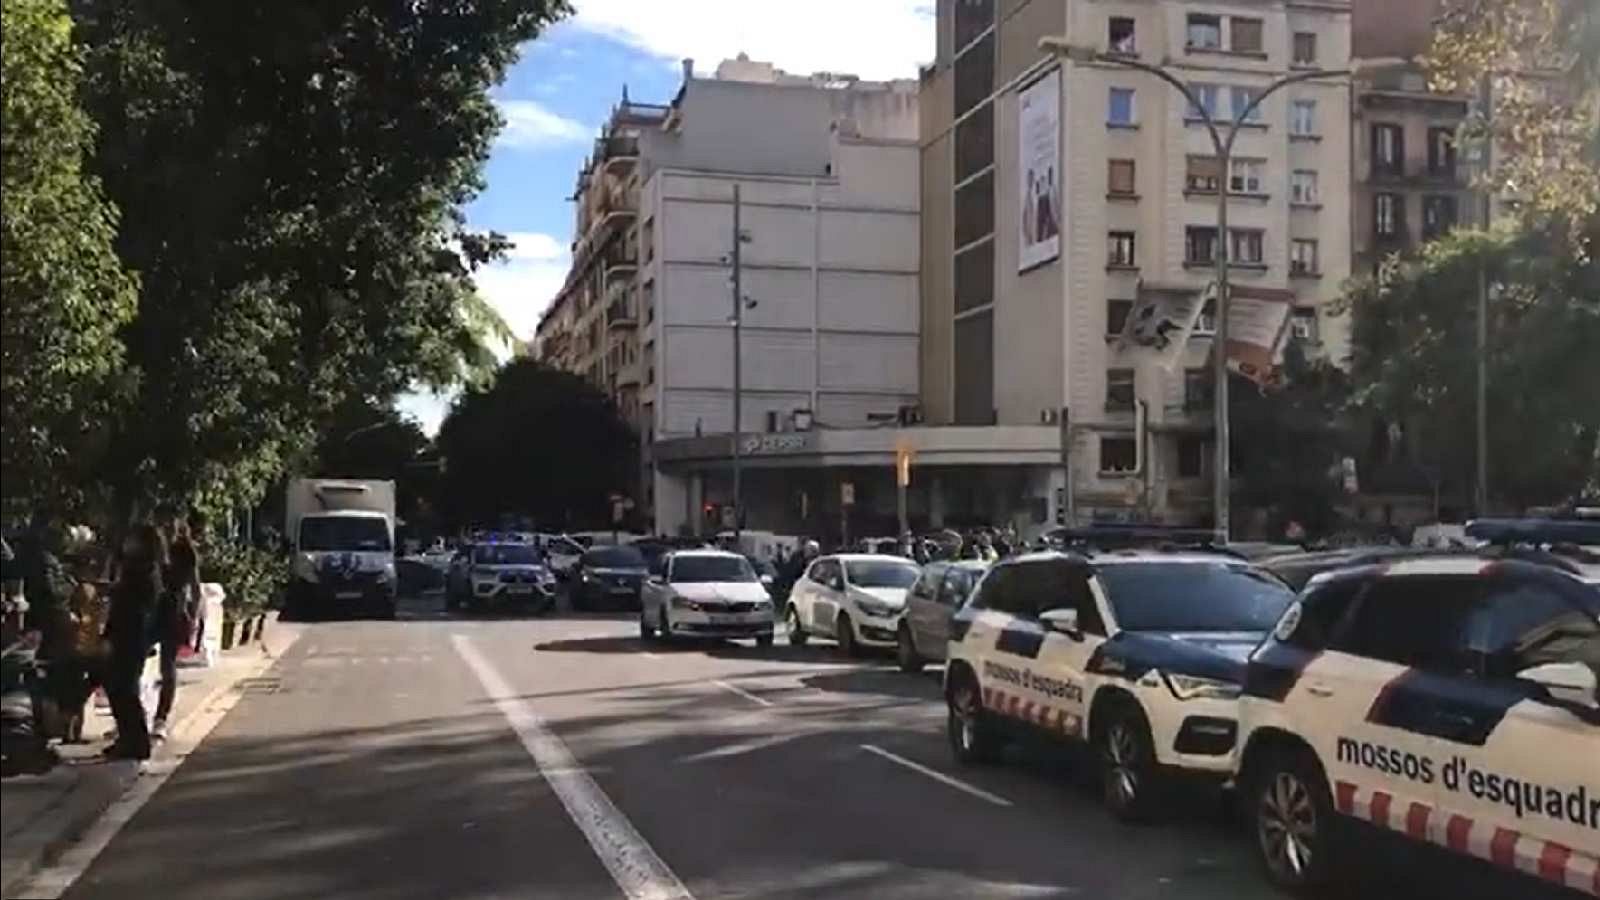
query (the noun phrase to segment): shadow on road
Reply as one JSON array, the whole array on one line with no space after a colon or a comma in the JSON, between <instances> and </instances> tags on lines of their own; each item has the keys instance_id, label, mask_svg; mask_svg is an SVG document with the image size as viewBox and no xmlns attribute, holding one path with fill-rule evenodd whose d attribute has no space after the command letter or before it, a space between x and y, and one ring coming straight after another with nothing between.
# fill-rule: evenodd
<instances>
[{"instance_id":1,"label":"shadow on road","mask_svg":"<svg viewBox=\"0 0 1600 900\"><path fill-rule=\"evenodd\" d=\"M865 668L838 672L831 672L803 677L800 682L805 686L830 693L877 695L919 700L937 701L940 696L940 682L937 673L923 673L911 675L894 670L879 668Z\"/></svg>"}]
</instances>

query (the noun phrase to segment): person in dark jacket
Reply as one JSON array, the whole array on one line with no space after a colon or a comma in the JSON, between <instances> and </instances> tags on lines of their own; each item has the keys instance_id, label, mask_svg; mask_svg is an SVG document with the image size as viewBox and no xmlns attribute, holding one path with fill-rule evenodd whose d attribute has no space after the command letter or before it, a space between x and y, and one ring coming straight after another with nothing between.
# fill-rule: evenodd
<instances>
[{"instance_id":1,"label":"person in dark jacket","mask_svg":"<svg viewBox=\"0 0 1600 900\"><path fill-rule=\"evenodd\" d=\"M106 751L107 757L143 760L150 756L150 736L139 688L140 677L151 645L152 626L162 595L161 573L165 560L164 543L160 532L153 525L140 525L124 539L117 581L112 587L106 634L111 650L104 686L117 727L117 740Z\"/></svg>"},{"instance_id":2,"label":"person in dark jacket","mask_svg":"<svg viewBox=\"0 0 1600 900\"><path fill-rule=\"evenodd\" d=\"M166 738L167 720L175 699L178 679L177 662L180 649L193 640L200 591L198 554L186 523L180 519L174 519L167 549L167 563L163 572L161 597L156 616L156 636L159 643L160 683L159 699L154 717L152 736L159 741Z\"/></svg>"}]
</instances>

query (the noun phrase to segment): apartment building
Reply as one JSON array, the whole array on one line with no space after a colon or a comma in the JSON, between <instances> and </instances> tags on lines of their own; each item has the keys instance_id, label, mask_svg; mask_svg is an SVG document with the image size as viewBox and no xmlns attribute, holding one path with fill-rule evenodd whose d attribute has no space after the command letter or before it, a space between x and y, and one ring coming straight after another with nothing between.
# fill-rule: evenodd
<instances>
[{"instance_id":1,"label":"apartment building","mask_svg":"<svg viewBox=\"0 0 1600 900\"><path fill-rule=\"evenodd\" d=\"M1209 285L1219 243L1228 247L1236 287L1293 303L1288 328L1309 350L1339 359L1347 352L1348 323L1331 309L1351 260L1350 86L1342 77L1314 78L1268 93L1240 129L1227 172L1220 166L1199 110L1157 75L1077 54L1065 59L1039 50L1041 36L1064 36L1071 45L1156 66L1187 85L1214 119L1231 119L1278 80L1295 73L1344 69L1350 64L1351 10L1347 0L1198 2L1194 0L941 0L937 7L937 58L922 74L922 408L930 425L991 427L995 443L1022 427L1051 425L1061 459L1027 474L1000 513L1026 528L1054 519L1135 518L1199 525L1211 522L1212 426L1210 359L1214 315L1202 315L1188 342L1160 357L1121 339L1129 312L1151 295L1198 296ZM1217 194L1225 182L1230 194L1228 235L1217 234Z\"/></svg>"}]
</instances>

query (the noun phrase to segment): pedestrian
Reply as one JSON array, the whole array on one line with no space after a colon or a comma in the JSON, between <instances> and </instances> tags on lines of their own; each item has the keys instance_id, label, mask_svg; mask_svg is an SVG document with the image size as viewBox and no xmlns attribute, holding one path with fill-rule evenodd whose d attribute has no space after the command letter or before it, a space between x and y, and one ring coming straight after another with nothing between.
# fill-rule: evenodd
<instances>
[{"instance_id":1,"label":"pedestrian","mask_svg":"<svg viewBox=\"0 0 1600 900\"><path fill-rule=\"evenodd\" d=\"M161 573L165 557L162 535L152 524L134 528L123 541L116 581L112 588L105 635L110 644L110 656L105 674L105 689L118 730L116 740L105 752L105 757L142 760L150 756L150 737L140 692L140 679L151 644L152 623L162 596Z\"/></svg>"},{"instance_id":2,"label":"pedestrian","mask_svg":"<svg viewBox=\"0 0 1600 900\"><path fill-rule=\"evenodd\" d=\"M199 557L187 524L181 519L173 519L167 549L167 560L162 579L162 590L155 620L156 635L159 645L160 690L151 736L159 741L167 737L167 723L175 698L178 681L177 662L181 650L186 647L192 650L196 639L196 625L200 618Z\"/></svg>"}]
</instances>

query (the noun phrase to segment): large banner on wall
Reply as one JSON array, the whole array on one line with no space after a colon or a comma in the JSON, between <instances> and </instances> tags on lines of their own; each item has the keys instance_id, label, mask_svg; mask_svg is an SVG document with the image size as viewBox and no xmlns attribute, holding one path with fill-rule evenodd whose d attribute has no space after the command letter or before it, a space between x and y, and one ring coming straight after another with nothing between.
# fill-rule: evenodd
<instances>
[{"instance_id":1,"label":"large banner on wall","mask_svg":"<svg viewBox=\"0 0 1600 900\"><path fill-rule=\"evenodd\" d=\"M1019 91L1019 188L1021 196L1019 222L1019 273L1059 257L1062 208L1060 69L1055 69Z\"/></svg>"},{"instance_id":2,"label":"large banner on wall","mask_svg":"<svg viewBox=\"0 0 1600 900\"><path fill-rule=\"evenodd\" d=\"M1227 352L1229 369L1263 386L1270 384L1275 380L1293 306L1294 294L1286 290L1232 285L1230 291Z\"/></svg>"}]
</instances>

